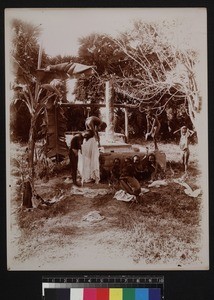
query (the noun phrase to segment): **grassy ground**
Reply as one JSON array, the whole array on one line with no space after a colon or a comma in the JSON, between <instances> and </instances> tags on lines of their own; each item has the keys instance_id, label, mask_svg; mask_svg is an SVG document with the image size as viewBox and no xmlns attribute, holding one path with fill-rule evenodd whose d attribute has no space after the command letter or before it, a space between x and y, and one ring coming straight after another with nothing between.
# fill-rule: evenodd
<instances>
[{"instance_id":1,"label":"grassy ground","mask_svg":"<svg viewBox=\"0 0 214 300\"><path fill-rule=\"evenodd\" d=\"M177 145L171 144L161 144L159 149L166 153L167 160L171 162L171 168L168 167L166 172L168 185L157 188L150 188L148 193L144 194L138 203L132 204L115 200L113 191L105 184L93 185L88 183L85 187L105 189L109 192L105 195L89 198L73 194L71 188L72 184L64 180L71 175L66 168L59 174L50 177L49 182L42 179L37 179L35 186L37 193L46 200L58 197L62 200L50 206L43 206L29 211L21 209L20 178L20 165L16 159L24 155L24 148L17 145L13 147L11 157L11 179L12 183L10 204L11 204L10 219L11 225L11 269L64 269L68 270L83 269L111 269L147 269L160 267L164 269L177 268L190 268L201 264L201 196L194 198L187 196L184 192L184 187L171 180L180 177L183 173L179 160L179 149ZM191 153L188 177L186 181L193 189L199 188L200 176L198 168L196 146L191 146ZM103 218L100 222L89 222L84 220L84 216L93 211L98 211ZM142 186L147 187L147 182Z\"/></svg>"}]
</instances>

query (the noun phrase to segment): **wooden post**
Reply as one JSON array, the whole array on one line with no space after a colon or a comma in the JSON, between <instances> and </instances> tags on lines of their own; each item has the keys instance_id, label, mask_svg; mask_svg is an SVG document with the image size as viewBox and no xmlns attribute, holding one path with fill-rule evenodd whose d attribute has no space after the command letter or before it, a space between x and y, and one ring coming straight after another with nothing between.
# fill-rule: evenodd
<instances>
[{"instance_id":1,"label":"wooden post","mask_svg":"<svg viewBox=\"0 0 214 300\"><path fill-rule=\"evenodd\" d=\"M41 40L40 45L38 57L37 69L40 69L41 67L42 58L42 54L43 50L42 42Z\"/></svg>"},{"instance_id":2,"label":"wooden post","mask_svg":"<svg viewBox=\"0 0 214 300\"><path fill-rule=\"evenodd\" d=\"M106 137L108 141L114 141L114 105L113 92L113 88L111 80L106 82L105 90L105 94L106 110L106 121L107 125L106 132Z\"/></svg>"},{"instance_id":3,"label":"wooden post","mask_svg":"<svg viewBox=\"0 0 214 300\"><path fill-rule=\"evenodd\" d=\"M126 108L124 108L125 116L125 130L126 142L128 142L129 135L128 128L128 109Z\"/></svg>"}]
</instances>

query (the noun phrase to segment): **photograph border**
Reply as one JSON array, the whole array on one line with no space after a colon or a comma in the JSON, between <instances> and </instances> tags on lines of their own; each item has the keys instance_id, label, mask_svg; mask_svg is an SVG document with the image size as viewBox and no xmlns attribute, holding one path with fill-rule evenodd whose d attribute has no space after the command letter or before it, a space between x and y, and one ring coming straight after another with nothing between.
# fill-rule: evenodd
<instances>
[{"instance_id":1,"label":"photograph border","mask_svg":"<svg viewBox=\"0 0 214 300\"><path fill-rule=\"evenodd\" d=\"M157 272L165 275L165 293L166 299L180 299L184 296L189 299L194 296L194 299L203 299L200 297L207 297L205 299L209 299L213 296L212 279L214 275L213 270L213 235L214 229L213 218L214 208L212 199L213 185L212 186L214 160L213 159L213 117L213 102L209 99L213 99L213 85L212 81L213 65L213 35L212 31L213 25L213 7L210 1L189 1L188 6L199 7L207 7L208 15L208 82L209 86L208 93L208 113L209 147L209 181L210 185L209 196L210 194L209 206L210 252L210 269L206 271L159 271ZM12 299L11 296L15 294L9 287L12 281L17 291L17 300L23 296L23 290L20 286L25 282L26 286L25 295L31 296L32 299L38 299L41 294L41 276L51 274L62 274L60 271L51 272L47 271L37 272L21 272L7 271L6 266L6 205L3 201L1 213L1 220L4 220L3 225L1 228L2 245L4 245L1 257L1 276L4 287L3 293L8 295L7 299ZM1 127L2 131L1 140L1 145L5 145L4 133L5 127L4 109L1 113ZM3 8L16 6L13 1L3 1L1 4L1 21L3 25ZM3 184L3 188L1 188L1 200L5 199L6 193L4 185L6 185L4 172L2 172L1 181ZM136 274L146 274L157 273L156 271L130 271L119 272L125 274L135 273ZM89 274L108 274L105 272L72 272L64 271L63 274ZM180 6L184 7L188 3L176 0L172 7ZM142 7L141 3L126 1L126 6L130 7L134 5ZM45 3L31 2L32 7L45 7ZM1 98L4 99L4 78L2 78ZM5 165L5 151L2 150L1 155L2 165ZM4 70L4 47L1 48L2 64ZM85 2L76 1L73 5L76 7L80 5L85 6ZM125 5L125 3L119 3L114 2L111 6L116 6ZM151 1L147 1L143 4L147 7L151 6ZM69 6L63 0L59 6ZM51 2L50 7L57 5L55 0ZM4 44L3 39L4 31L1 25L2 35L2 45ZM168 4L162 1L161 5L171 6L168 0ZM28 6L25 0L20 5ZM104 2L103 5L109 7L109 3ZM32 295L32 287L34 292L34 298ZM92 6L97 7L93 2ZM110 272L113 274L118 272ZM156 7L157 3L153 5ZM176 296L174 293L176 290ZM3 107L4 108L4 100Z\"/></svg>"}]
</instances>

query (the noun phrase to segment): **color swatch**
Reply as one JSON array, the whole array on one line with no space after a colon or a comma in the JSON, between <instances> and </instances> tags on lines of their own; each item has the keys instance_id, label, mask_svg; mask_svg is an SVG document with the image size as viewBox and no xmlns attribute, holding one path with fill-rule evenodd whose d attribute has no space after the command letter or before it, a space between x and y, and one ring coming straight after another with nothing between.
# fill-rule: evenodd
<instances>
[{"instance_id":1,"label":"color swatch","mask_svg":"<svg viewBox=\"0 0 214 300\"><path fill-rule=\"evenodd\" d=\"M161 288L151 288L69 288L71 289L55 288L45 289L45 300L161 300Z\"/></svg>"}]
</instances>

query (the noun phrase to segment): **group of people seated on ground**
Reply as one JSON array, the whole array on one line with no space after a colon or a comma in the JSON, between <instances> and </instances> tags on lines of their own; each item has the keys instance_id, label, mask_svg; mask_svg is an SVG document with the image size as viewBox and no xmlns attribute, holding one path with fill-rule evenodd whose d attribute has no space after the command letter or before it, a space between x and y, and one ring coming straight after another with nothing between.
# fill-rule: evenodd
<instances>
[{"instance_id":1,"label":"group of people seated on ground","mask_svg":"<svg viewBox=\"0 0 214 300\"><path fill-rule=\"evenodd\" d=\"M164 178L164 171L156 160L155 154L151 153L152 154L147 154L141 159L139 155L135 155L132 157L126 157L122 162L120 158L114 158L112 166L108 171L103 165L101 161L100 168L100 178L101 182L108 182L115 188L121 188L128 193L132 195L138 196L141 191L141 184L146 181L150 182L151 181Z\"/></svg>"}]
</instances>

